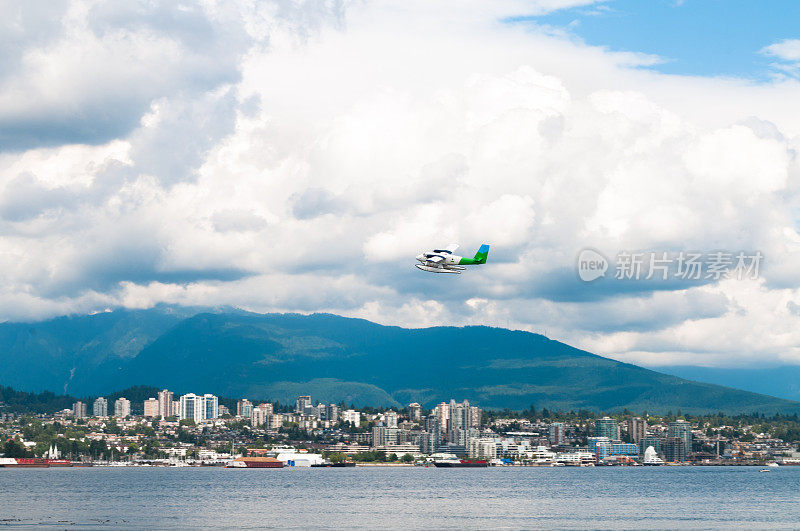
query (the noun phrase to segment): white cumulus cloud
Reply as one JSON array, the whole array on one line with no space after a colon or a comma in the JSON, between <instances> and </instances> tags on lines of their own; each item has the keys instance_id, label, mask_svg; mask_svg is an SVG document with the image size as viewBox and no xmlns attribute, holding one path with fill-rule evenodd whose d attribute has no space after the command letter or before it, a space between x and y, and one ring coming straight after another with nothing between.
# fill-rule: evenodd
<instances>
[{"instance_id":1,"label":"white cumulus cloud","mask_svg":"<svg viewBox=\"0 0 800 531\"><path fill-rule=\"evenodd\" d=\"M800 362L795 329L800 329L800 235L797 228L800 131L795 81L760 83L657 74L628 56L503 21L593 2L572 0L446 3L270 2L171 4L131 3L122 10L104 2L75 0L45 11L17 8L20 22L0 40L0 169L0 319L28 319L121 306L142 308L156 304L233 305L259 311L330 311L398 325L489 324L542 332L604 355L646 364ZM589 246L611 256L622 250L759 250L766 259L759 280L662 285L580 282L574 270L577 252ZM489 263L459 275L425 275L412 267L417 252L456 241L468 257L483 243L491 244ZM789 45L767 52L793 62Z\"/></svg>"}]
</instances>

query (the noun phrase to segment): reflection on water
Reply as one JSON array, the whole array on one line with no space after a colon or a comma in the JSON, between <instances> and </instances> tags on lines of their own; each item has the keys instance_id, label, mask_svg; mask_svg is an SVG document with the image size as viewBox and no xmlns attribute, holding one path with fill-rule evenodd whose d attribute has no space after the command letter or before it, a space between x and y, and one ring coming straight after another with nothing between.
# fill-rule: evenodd
<instances>
[{"instance_id":1,"label":"reflection on water","mask_svg":"<svg viewBox=\"0 0 800 531\"><path fill-rule=\"evenodd\" d=\"M800 527L800 467L783 467L764 474L756 467L522 468L454 469L418 468L226 469L212 468L99 468L0 469L0 526L153 528L236 527L395 528L401 526L417 528L531 528L535 527L680 528Z\"/></svg>"}]
</instances>

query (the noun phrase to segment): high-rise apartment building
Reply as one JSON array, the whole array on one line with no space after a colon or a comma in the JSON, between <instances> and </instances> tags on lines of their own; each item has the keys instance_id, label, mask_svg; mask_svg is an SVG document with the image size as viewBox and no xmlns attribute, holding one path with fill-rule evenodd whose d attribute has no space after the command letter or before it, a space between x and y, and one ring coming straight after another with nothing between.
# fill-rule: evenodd
<instances>
[{"instance_id":1,"label":"high-rise apartment building","mask_svg":"<svg viewBox=\"0 0 800 531\"><path fill-rule=\"evenodd\" d=\"M397 444L400 430L395 427L393 428L385 426L375 426L372 431L373 435L373 447L384 447L388 444Z\"/></svg>"},{"instance_id":2,"label":"high-rise apartment building","mask_svg":"<svg viewBox=\"0 0 800 531\"><path fill-rule=\"evenodd\" d=\"M555 446L560 445L564 445L566 440L565 435L565 427L563 423L559 422L555 422L550 424L549 429L548 439L551 445Z\"/></svg>"},{"instance_id":3,"label":"high-rise apartment building","mask_svg":"<svg viewBox=\"0 0 800 531\"><path fill-rule=\"evenodd\" d=\"M269 419L273 414L274 406L270 403L261 403L256 407L252 407L251 416L251 425L255 427L259 427L263 426L267 429L272 429L269 425Z\"/></svg>"},{"instance_id":4,"label":"high-rise apartment building","mask_svg":"<svg viewBox=\"0 0 800 531\"><path fill-rule=\"evenodd\" d=\"M335 423L339 422L340 418L340 409L338 405L334 404L329 404L326 408L326 420L331 421L329 422Z\"/></svg>"},{"instance_id":5,"label":"high-rise apartment building","mask_svg":"<svg viewBox=\"0 0 800 531\"><path fill-rule=\"evenodd\" d=\"M237 402L237 413L236 413L238 417L248 418L252 418L253 404L247 399L242 399Z\"/></svg>"},{"instance_id":6,"label":"high-rise apartment building","mask_svg":"<svg viewBox=\"0 0 800 531\"><path fill-rule=\"evenodd\" d=\"M179 400L180 404L179 420L191 420L198 422L204 419L205 408L205 404L202 396L192 393L181 396Z\"/></svg>"},{"instance_id":7,"label":"high-rise apartment building","mask_svg":"<svg viewBox=\"0 0 800 531\"><path fill-rule=\"evenodd\" d=\"M266 420L266 415L264 411L259 407L253 407L251 411L250 420L252 427L260 427L264 425Z\"/></svg>"},{"instance_id":8,"label":"high-rise apartment building","mask_svg":"<svg viewBox=\"0 0 800 531\"><path fill-rule=\"evenodd\" d=\"M603 417L595 421L595 428L594 437L605 437L612 441L620 441L618 422L614 419L609 417Z\"/></svg>"},{"instance_id":9,"label":"high-rise apartment building","mask_svg":"<svg viewBox=\"0 0 800 531\"><path fill-rule=\"evenodd\" d=\"M450 410L450 406L446 402L442 402L435 407L433 413L439 420L440 427L443 431L447 431L449 424Z\"/></svg>"},{"instance_id":10,"label":"high-rise apartment building","mask_svg":"<svg viewBox=\"0 0 800 531\"><path fill-rule=\"evenodd\" d=\"M640 440L646 436L648 426L646 420L639 417L635 417L627 420L627 430L631 441L638 444Z\"/></svg>"},{"instance_id":11,"label":"high-rise apartment building","mask_svg":"<svg viewBox=\"0 0 800 531\"><path fill-rule=\"evenodd\" d=\"M73 417L77 419L82 419L87 417L87 408L85 402L78 401L73 404Z\"/></svg>"},{"instance_id":12,"label":"high-rise apartment building","mask_svg":"<svg viewBox=\"0 0 800 531\"><path fill-rule=\"evenodd\" d=\"M483 412L479 407L473 406L469 406L469 417L468 426L472 428L479 428L482 423L482 416Z\"/></svg>"},{"instance_id":13,"label":"high-rise apartment building","mask_svg":"<svg viewBox=\"0 0 800 531\"><path fill-rule=\"evenodd\" d=\"M409 420L413 422L419 422L421 419L421 405L415 402L408 405Z\"/></svg>"},{"instance_id":14,"label":"high-rise apartment building","mask_svg":"<svg viewBox=\"0 0 800 531\"><path fill-rule=\"evenodd\" d=\"M131 412L130 401L123 396L115 401L114 408L114 415L115 417L123 419L130 416Z\"/></svg>"},{"instance_id":15,"label":"high-rise apartment building","mask_svg":"<svg viewBox=\"0 0 800 531\"><path fill-rule=\"evenodd\" d=\"M204 403L204 414L203 419L215 419L219 417L219 410L218 397L214 395L210 394L203 395Z\"/></svg>"},{"instance_id":16,"label":"high-rise apartment building","mask_svg":"<svg viewBox=\"0 0 800 531\"><path fill-rule=\"evenodd\" d=\"M394 411L390 410L385 413L386 424L385 422L387 428L397 428L398 414Z\"/></svg>"},{"instance_id":17,"label":"high-rise apartment building","mask_svg":"<svg viewBox=\"0 0 800 531\"><path fill-rule=\"evenodd\" d=\"M266 416L265 421L265 429L270 430L277 430L283 426L283 414L275 414L273 413Z\"/></svg>"},{"instance_id":18,"label":"high-rise apartment building","mask_svg":"<svg viewBox=\"0 0 800 531\"><path fill-rule=\"evenodd\" d=\"M467 440L466 447L468 458L488 460L495 459L497 456L497 445L494 439L486 438L471 437Z\"/></svg>"},{"instance_id":19,"label":"high-rise apartment building","mask_svg":"<svg viewBox=\"0 0 800 531\"><path fill-rule=\"evenodd\" d=\"M298 397L296 402L295 413L305 415L307 409L312 407L311 397L306 395Z\"/></svg>"},{"instance_id":20,"label":"high-rise apartment building","mask_svg":"<svg viewBox=\"0 0 800 531\"><path fill-rule=\"evenodd\" d=\"M108 416L108 400L102 397L98 397L93 404L93 416L98 417L104 417Z\"/></svg>"},{"instance_id":21,"label":"high-rise apartment building","mask_svg":"<svg viewBox=\"0 0 800 531\"><path fill-rule=\"evenodd\" d=\"M657 454L662 454L661 443L661 439L655 436L651 435L646 435L640 439L638 443L639 445L639 453L643 456L648 447L653 447Z\"/></svg>"},{"instance_id":22,"label":"high-rise apartment building","mask_svg":"<svg viewBox=\"0 0 800 531\"><path fill-rule=\"evenodd\" d=\"M431 415L425 418L424 425L425 430L420 439L420 450L424 453L435 453L440 448L442 438L441 425L438 417L434 415Z\"/></svg>"},{"instance_id":23,"label":"high-rise apartment building","mask_svg":"<svg viewBox=\"0 0 800 531\"><path fill-rule=\"evenodd\" d=\"M662 449L665 461L670 462L682 462L686 461L687 452L686 451L685 439L681 437L667 437L662 444Z\"/></svg>"},{"instance_id":24,"label":"high-rise apartment building","mask_svg":"<svg viewBox=\"0 0 800 531\"><path fill-rule=\"evenodd\" d=\"M143 416L149 418L154 418L159 416L159 402L157 398L150 398L144 401Z\"/></svg>"},{"instance_id":25,"label":"high-rise apartment building","mask_svg":"<svg viewBox=\"0 0 800 531\"><path fill-rule=\"evenodd\" d=\"M667 431L667 437L678 437L684 440L684 445L686 453L687 454L691 453L692 449L692 438L691 425L686 421L681 419L669 423Z\"/></svg>"},{"instance_id":26,"label":"high-rise apartment building","mask_svg":"<svg viewBox=\"0 0 800 531\"><path fill-rule=\"evenodd\" d=\"M182 420L186 419L198 422L205 420L218 418L219 414L219 410L218 397L211 394L206 394L202 396L191 393L180 396L179 405L179 418Z\"/></svg>"},{"instance_id":27,"label":"high-rise apartment building","mask_svg":"<svg viewBox=\"0 0 800 531\"><path fill-rule=\"evenodd\" d=\"M469 402L465 400L463 403L458 403L453 400L448 404L449 416L447 429L448 433L456 429L465 430L470 427L470 407ZM465 440L463 444L467 444Z\"/></svg>"},{"instance_id":28,"label":"high-rise apartment building","mask_svg":"<svg viewBox=\"0 0 800 531\"><path fill-rule=\"evenodd\" d=\"M165 418L178 414L173 408L174 398L174 393L165 389L158 393L157 397L158 403L158 416Z\"/></svg>"}]
</instances>

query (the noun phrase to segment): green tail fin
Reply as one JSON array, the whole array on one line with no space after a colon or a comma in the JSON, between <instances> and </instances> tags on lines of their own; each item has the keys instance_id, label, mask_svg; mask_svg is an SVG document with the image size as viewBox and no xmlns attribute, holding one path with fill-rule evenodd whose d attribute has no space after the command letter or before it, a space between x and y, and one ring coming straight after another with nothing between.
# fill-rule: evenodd
<instances>
[{"instance_id":1,"label":"green tail fin","mask_svg":"<svg viewBox=\"0 0 800 531\"><path fill-rule=\"evenodd\" d=\"M486 263L488 257L489 247L491 247L487 244L483 244L479 249L475 255L474 258L475 263L482 264Z\"/></svg>"}]
</instances>

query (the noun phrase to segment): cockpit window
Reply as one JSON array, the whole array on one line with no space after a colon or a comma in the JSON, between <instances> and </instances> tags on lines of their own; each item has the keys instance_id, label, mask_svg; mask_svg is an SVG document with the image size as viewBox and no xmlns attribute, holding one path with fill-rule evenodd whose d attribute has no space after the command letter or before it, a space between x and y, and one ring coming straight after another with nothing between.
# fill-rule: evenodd
<instances>
[{"instance_id":1,"label":"cockpit window","mask_svg":"<svg viewBox=\"0 0 800 531\"><path fill-rule=\"evenodd\" d=\"M448 250L438 250L434 249L433 252L436 253L441 253L452 254L452 252Z\"/></svg>"}]
</instances>

